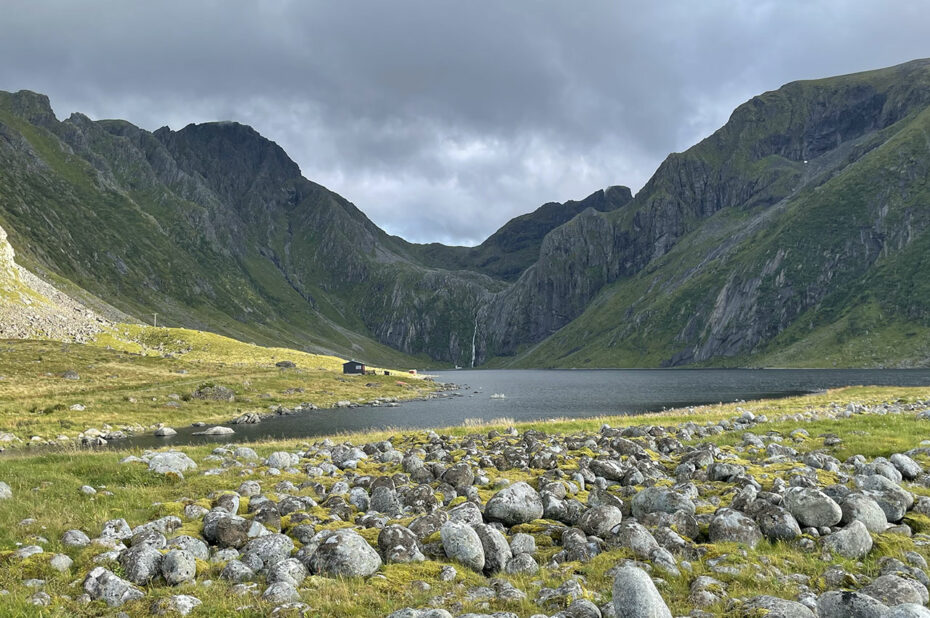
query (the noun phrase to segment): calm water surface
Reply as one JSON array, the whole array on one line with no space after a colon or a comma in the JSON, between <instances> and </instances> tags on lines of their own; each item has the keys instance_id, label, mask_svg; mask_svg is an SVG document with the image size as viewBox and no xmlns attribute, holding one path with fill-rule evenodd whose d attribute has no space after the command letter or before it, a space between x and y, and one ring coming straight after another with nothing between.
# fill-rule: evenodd
<instances>
[{"instance_id":1,"label":"calm water surface","mask_svg":"<svg viewBox=\"0 0 930 618\"><path fill-rule=\"evenodd\" d=\"M363 407L352 409L324 410L287 417L270 418L258 425L234 425L235 435L221 438L190 435L198 429L177 427L178 435L171 438L138 437L112 443L121 448L129 446L148 447L208 442L245 441L263 438L294 438L389 427L420 428L460 425L465 419L490 420L503 417L511 418L518 422L557 417L587 417L610 414L634 414L693 405L795 395L848 385L930 386L930 370L777 370L666 369L662 370L470 370L433 372L438 382L451 382L463 387L444 398L403 403L398 407Z\"/></svg>"}]
</instances>

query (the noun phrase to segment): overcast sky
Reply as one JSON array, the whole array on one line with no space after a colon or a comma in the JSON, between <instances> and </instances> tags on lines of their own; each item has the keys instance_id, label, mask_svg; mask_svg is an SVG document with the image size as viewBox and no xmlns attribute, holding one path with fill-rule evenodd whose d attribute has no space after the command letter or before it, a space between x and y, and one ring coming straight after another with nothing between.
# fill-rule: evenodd
<instances>
[{"instance_id":1,"label":"overcast sky","mask_svg":"<svg viewBox=\"0 0 930 618\"><path fill-rule=\"evenodd\" d=\"M878 68L930 55L930 0L824 1L803 0L669 1L331 0L256 1L4 0L0 20L0 90L30 89L48 94L59 119L77 110L95 119L123 118L149 130L223 119L244 122L283 146L305 175L350 199L384 229L414 241L477 244L510 218L547 202L581 198L610 184L625 184L637 192L668 153L685 149L723 124L734 107L754 95L792 81Z\"/></svg>"}]
</instances>

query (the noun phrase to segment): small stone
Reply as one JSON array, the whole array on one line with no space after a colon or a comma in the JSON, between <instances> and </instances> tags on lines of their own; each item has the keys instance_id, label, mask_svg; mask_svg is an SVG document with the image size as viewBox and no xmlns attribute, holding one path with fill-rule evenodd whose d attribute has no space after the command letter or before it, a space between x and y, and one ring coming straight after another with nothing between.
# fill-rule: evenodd
<instances>
[{"instance_id":1,"label":"small stone","mask_svg":"<svg viewBox=\"0 0 930 618\"><path fill-rule=\"evenodd\" d=\"M177 614L185 616L203 603L197 598L189 595L175 595L173 596L159 599L152 603L150 610L153 615L166 615Z\"/></svg>"}]
</instances>

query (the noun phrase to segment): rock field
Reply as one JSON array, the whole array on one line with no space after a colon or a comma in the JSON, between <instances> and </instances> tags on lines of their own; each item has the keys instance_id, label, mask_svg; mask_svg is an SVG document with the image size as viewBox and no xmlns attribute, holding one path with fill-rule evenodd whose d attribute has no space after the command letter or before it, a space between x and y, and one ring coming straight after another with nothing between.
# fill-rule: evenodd
<instances>
[{"instance_id":1,"label":"rock field","mask_svg":"<svg viewBox=\"0 0 930 618\"><path fill-rule=\"evenodd\" d=\"M412 580L409 585L426 591L439 582L478 581L431 597L421 606L396 609L392 618L437 618L454 615L596 617L657 617L677 615L724 615L841 618L842 617L929 617L930 446L915 435L913 449L883 458L850 457L841 462L828 452L843 441L833 434L811 435L803 426L813 418L860 418L866 415L930 415L925 402L913 405L847 406L788 417L797 427L786 434L766 430L767 418L747 413L718 423L634 426L562 435L513 430L456 437L421 431L360 445L325 440L261 457L251 446L221 446L199 462L180 451L153 451L125 458L121 463L178 479L200 474L215 477L215 491L160 505L162 515L150 521L102 520L96 529L67 531L60 540L66 550L48 558L55 569L72 572L78 586L69 602L157 614L197 612L217 584L248 605L259 601L271 615L315 615L312 580L347 577L363 588L384 577L386 565L436 564L434 581ZM40 542L20 545L7 563L40 558L45 552ZM748 579L775 582L768 594L740 595ZM785 556L810 561L803 572L785 571ZM41 606L56 602L38 582L32 602ZM16 500L8 485L0 482L0 500ZM180 594L149 597L151 591L177 588ZM717 437L735 434L740 441L719 446Z\"/></svg>"}]
</instances>

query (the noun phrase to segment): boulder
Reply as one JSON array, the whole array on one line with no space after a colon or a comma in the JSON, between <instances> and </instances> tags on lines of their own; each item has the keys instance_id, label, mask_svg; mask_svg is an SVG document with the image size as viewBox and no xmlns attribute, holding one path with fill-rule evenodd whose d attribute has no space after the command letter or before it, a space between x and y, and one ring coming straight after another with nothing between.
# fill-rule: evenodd
<instances>
[{"instance_id":1,"label":"boulder","mask_svg":"<svg viewBox=\"0 0 930 618\"><path fill-rule=\"evenodd\" d=\"M185 550L175 549L168 552L164 557L161 563L161 572L166 582L170 585L177 585L192 581L196 578L196 560L193 554Z\"/></svg>"},{"instance_id":2,"label":"boulder","mask_svg":"<svg viewBox=\"0 0 930 618\"><path fill-rule=\"evenodd\" d=\"M581 517L578 522L578 526L587 534L603 538L608 537L612 532L622 521L622 513L620 509L615 506L601 505L588 509Z\"/></svg>"},{"instance_id":3,"label":"boulder","mask_svg":"<svg viewBox=\"0 0 930 618\"><path fill-rule=\"evenodd\" d=\"M409 529L396 524L384 527L378 535L378 546L385 563L397 563L420 562L425 560L425 556L420 552L417 536Z\"/></svg>"},{"instance_id":4,"label":"boulder","mask_svg":"<svg viewBox=\"0 0 930 618\"><path fill-rule=\"evenodd\" d=\"M764 616L767 618L815 618L815 614L806 606L798 602L787 600L772 596L764 595L751 598L742 605L742 615L751 616Z\"/></svg>"},{"instance_id":5,"label":"boulder","mask_svg":"<svg viewBox=\"0 0 930 618\"><path fill-rule=\"evenodd\" d=\"M176 451L170 451L157 453L151 456L148 463L149 470L155 473L164 475L169 473L183 476L183 472L197 468L197 464L188 456L185 453Z\"/></svg>"},{"instance_id":6,"label":"boulder","mask_svg":"<svg viewBox=\"0 0 930 618\"><path fill-rule=\"evenodd\" d=\"M820 595L817 601L817 607L819 618L885 618L889 608L879 601L863 593L844 591L830 591Z\"/></svg>"},{"instance_id":7,"label":"boulder","mask_svg":"<svg viewBox=\"0 0 930 618\"><path fill-rule=\"evenodd\" d=\"M154 578L160 575L163 556L157 549L147 544L138 544L120 554L119 562L123 569L123 573L127 580L138 585L146 585Z\"/></svg>"},{"instance_id":8,"label":"boulder","mask_svg":"<svg viewBox=\"0 0 930 618\"><path fill-rule=\"evenodd\" d=\"M439 532L443 549L447 557L457 561L479 573L483 571L485 563L484 549L480 538L472 527L460 522L449 521L444 524Z\"/></svg>"},{"instance_id":9,"label":"boulder","mask_svg":"<svg viewBox=\"0 0 930 618\"><path fill-rule=\"evenodd\" d=\"M316 549L304 563L312 574L320 574L335 577L366 577L378 571L382 563L380 556L358 533L348 529L330 531L323 531L309 546L316 544Z\"/></svg>"},{"instance_id":10,"label":"boulder","mask_svg":"<svg viewBox=\"0 0 930 618\"><path fill-rule=\"evenodd\" d=\"M861 521L854 521L844 529L829 535L823 539L823 544L829 551L851 559L860 559L867 555L871 549L873 542L869 531Z\"/></svg>"},{"instance_id":11,"label":"boulder","mask_svg":"<svg viewBox=\"0 0 930 618\"><path fill-rule=\"evenodd\" d=\"M803 487L791 487L784 497L784 506L797 520L801 527L816 527L833 526L840 522L842 515L842 510L836 502L820 490Z\"/></svg>"},{"instance_id":12,"label":"boulder","mask_svg":"<svg viewBox=\"0 0 930 618\"><path fill-rule=\"evenodd\" d=\"M91 570L83 582L83 588L92 600L102 600L111 607L118 607L125 603L143 598L144 593L127 581L117 576L103 567L98 566Z\"/></svg>"},{"instance_id":13,"label":"boulder","mask_svg":"<svg viewBox=\"0 0 930 618\"><path fill-rule=\"evenodd\" d=\"M724 508L718 510L711 522L709 528L709 537L712 542L731 542L742 543L753 549L762 538L762 534L757 524L749 517L733 509Z\"/></svg>"},{"instance_id":14,"label":"boulder","mask_svg":"<svg viewBox=\"0 0 930 618\"><path fill-rule=\"evenodd\" d=\"M518 482L498 492L488 500L485 509L485 517L492 521L498 521L507 526L512 526L529 522L542 517L544 512L542 501L539 495L531 486L524 482Z\"/></svg>"},{"instance_id":15,"label":"boulder","mask_svg":"<svg viewBox=\"0 0 930 618\"><path fill-rule=\"evenodd\" d=\"M846 496L841 503L842 514L841 523L846 526L853 521L861 521L871 533L883 533L888 527L888 522L885 513L877 502L870 497L860 492L855 492Z\"/></svg>"},{"instance_id":16,"label":"boulder","mask_svg":"<svg viewBox=\"0 0 930 618\"><path fill-rule=\"evenodd\" d=\"M649 575L640 568L633 566L625 566L618 569L615 576L613 587L613 607L616 618L673 618L670 610L658 591Z\"/></svg>"},{"instance_id":17,"label":"boulder","mask_svg":"<svg viewBox=\"0 0 930 618\"><path fill-rule=\"evenodd\" d=\"M926 604L930 598L927 588L920 582L893 574L886 574L878 577L859 591L890 606L902 603Z\"/></svg>"},{"instance_id":18,"label":"boulder","mask_svg":"<svg viewBox=\"0 0 930 618\"><path fill-rule=\"evenodd\" d=\"M650 513L657 512L674 513L678 511L684 511L693 515L696 509L692 500L685 494L673 488L655 487L647 487L635 495L632 502L632 510L633 516L639 519Z\"/></svg>"},{"instance_id":19,"label":"boulder","mask_svg":"<svg viewBox=\"0 0 930 618\"><path fill-rule=\"evenodd\" d=\"M503 570L507 565L513 556L509 545L503 534L496 529L486 524L478 524L474 529L480 540L485 557L483 571L487 574L492 574Z\"/></svg>"}]
</instances>

